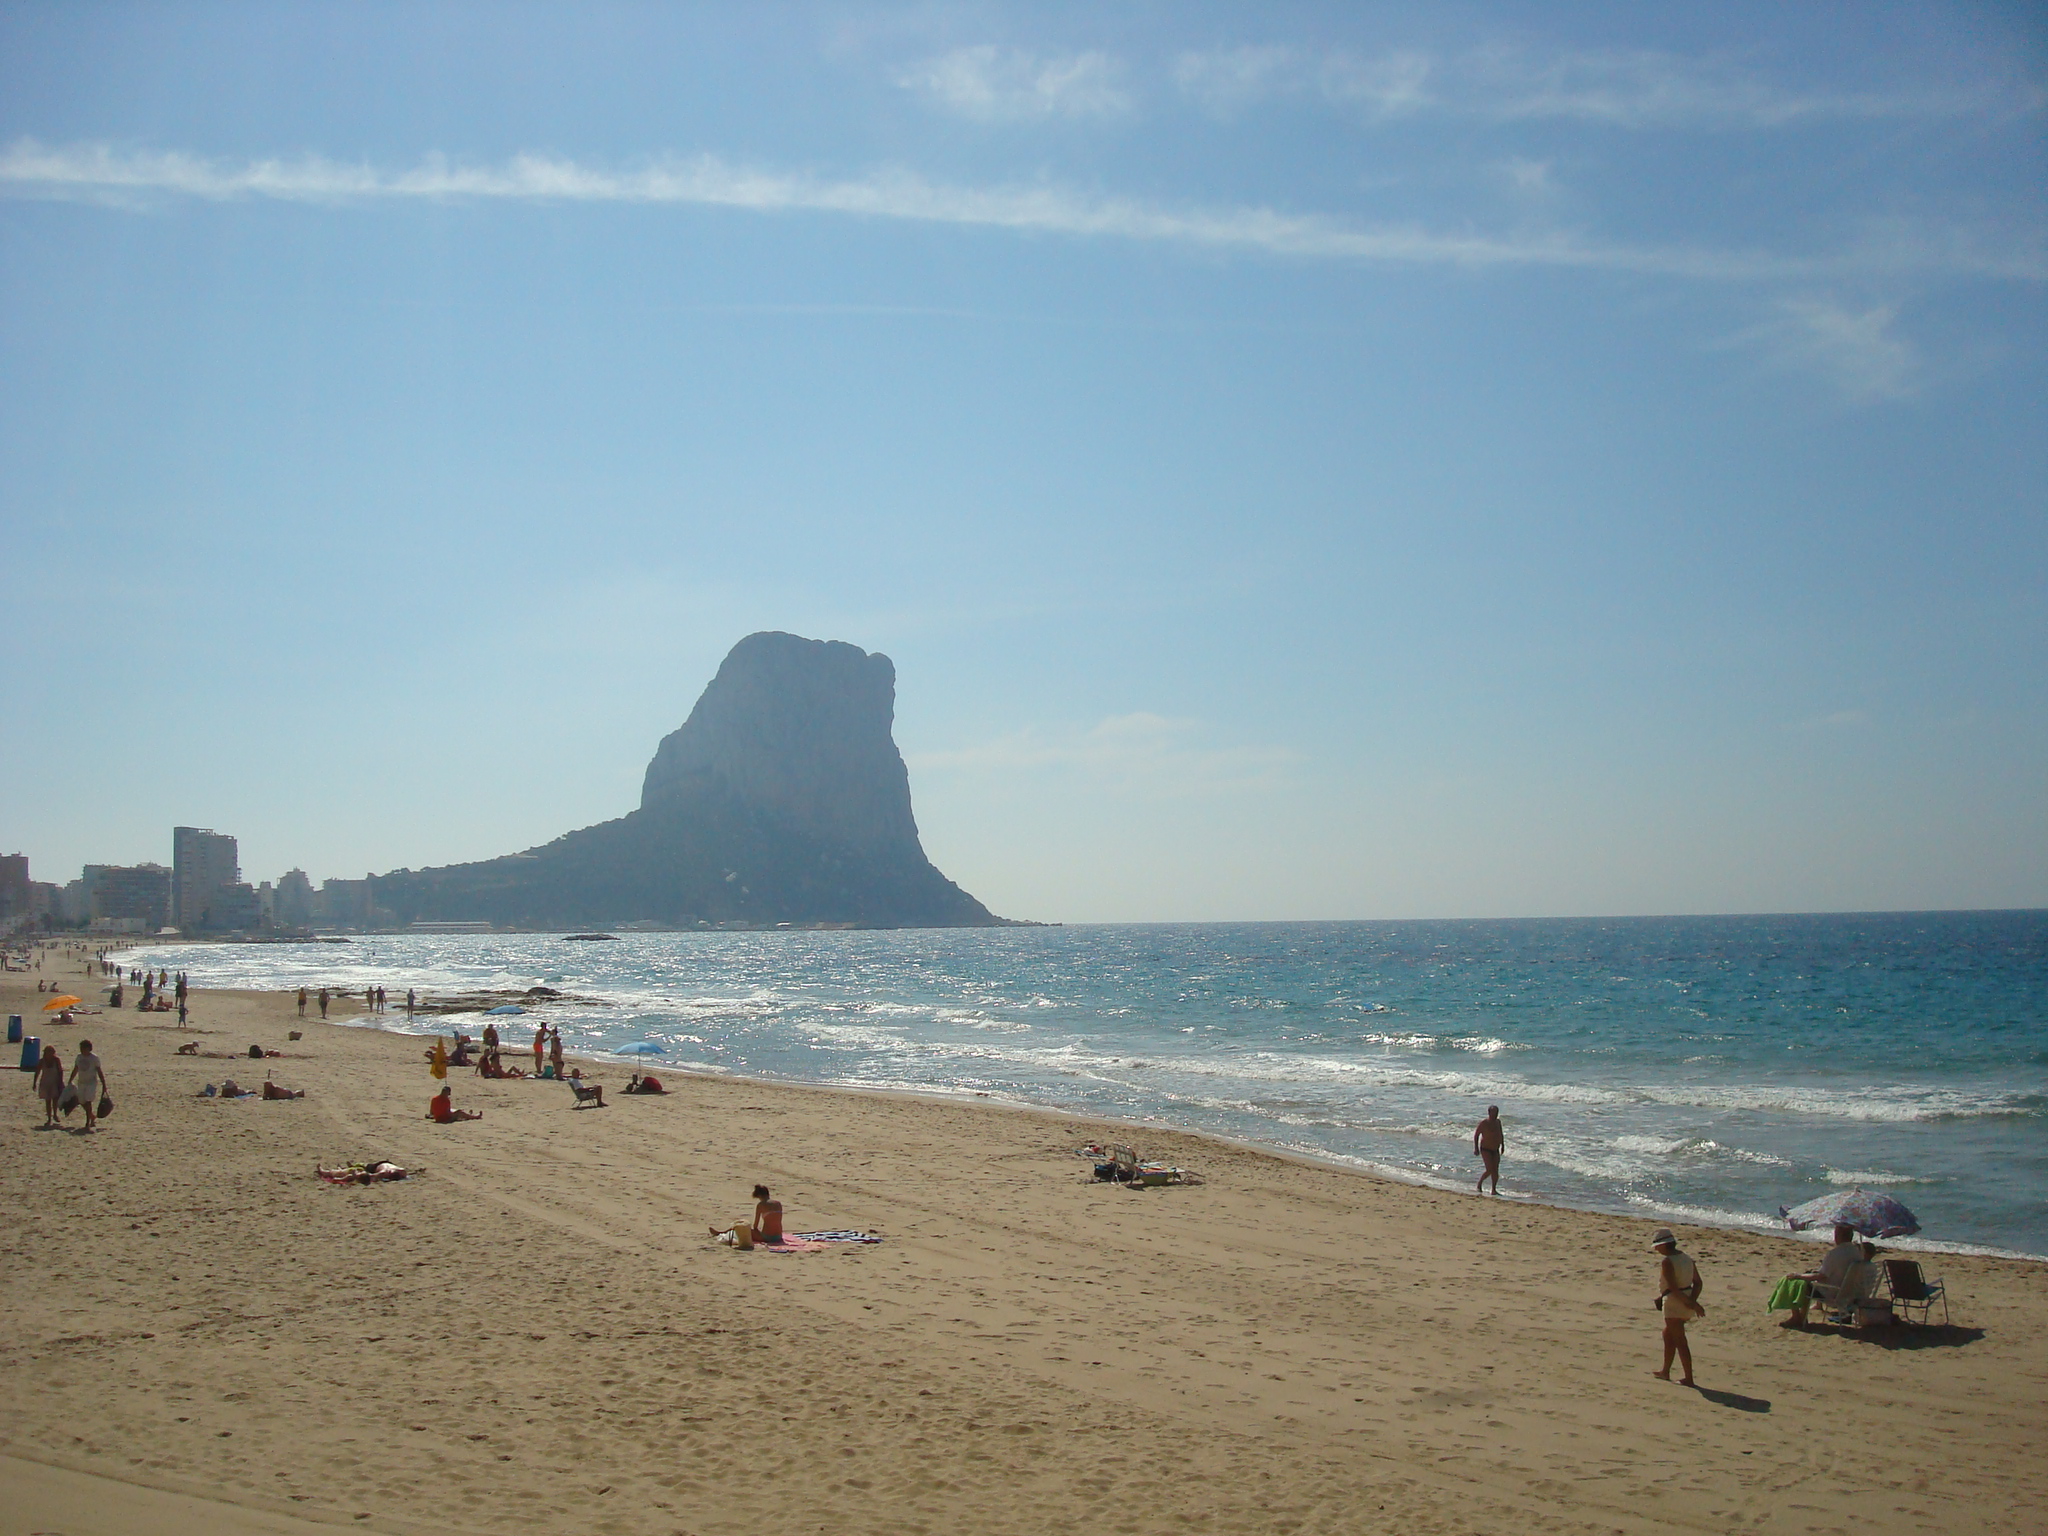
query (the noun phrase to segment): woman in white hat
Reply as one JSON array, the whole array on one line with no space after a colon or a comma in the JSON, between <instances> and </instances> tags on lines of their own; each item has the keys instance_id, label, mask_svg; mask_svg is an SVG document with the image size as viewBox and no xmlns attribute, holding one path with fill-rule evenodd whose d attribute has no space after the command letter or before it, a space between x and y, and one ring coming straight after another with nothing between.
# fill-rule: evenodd
<instances>
[{"instance_id":1,"label":"woman in white hat","mask_svg":"<svg viewBox=\"0 0 2048 1536\"><path fill-rule=\"evenodd\" d=\"M1678 1250L1673 1233L1668 1229L1659 1229L1653 1234L1652 1251L1660 1255L1659 1295L1656 1304L1663 1313L1663 1367L1652 1374L1660 1379L1669 1381L1674 1355L1683 1367L1682 1385L1693 1386L1693 1364L1686 1333L1686 1323L1705 1314L1697 1299L1703 1284L1693 1260Z\"/></svg>"}]
</instances>

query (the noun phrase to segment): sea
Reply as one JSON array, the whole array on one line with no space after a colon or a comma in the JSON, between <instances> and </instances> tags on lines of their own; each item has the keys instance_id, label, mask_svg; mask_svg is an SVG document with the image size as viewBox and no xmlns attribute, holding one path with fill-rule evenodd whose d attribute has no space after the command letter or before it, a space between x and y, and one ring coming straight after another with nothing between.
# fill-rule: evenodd
<instances>
[{"instance_id":1,"label":"sea","mask_svg":"<svg viewBox=\"0 0 2048 1536\"><path fill-rule=\"evenodd\" d=\"M128 964L187 969L198 987L386 986L393 994L548 986L575 998L537 1008L572 1051L599 1056L650 1041L673 1068L775 1081L975 1098L1104 1116L1145 1125L1203 1132L1444 1190L1473 1190L1472 1126L1496 1103L1508 1129L1503 1198L1784 1234L1780 1210L1841 1188L1885 1189L1915 1211L1923 1231L1897 1247L2048 1257L2048 911L2022 911L1652 918L1114 925L955 930L622 933L615 942L574 942L557 935L359 935L344 943L189 945L131 950ZM448 1015L438 1025L480 1033L480 1019ZM372 1027L405 1028L398 1010Z\"/></svg>"}]
</instances>

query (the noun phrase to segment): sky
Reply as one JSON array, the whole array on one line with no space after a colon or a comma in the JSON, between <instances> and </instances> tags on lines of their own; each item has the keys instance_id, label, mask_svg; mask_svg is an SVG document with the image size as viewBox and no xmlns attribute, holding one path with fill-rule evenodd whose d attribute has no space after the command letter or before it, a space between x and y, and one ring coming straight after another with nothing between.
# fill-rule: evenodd
<instances>
[{"instance_id":1,"label":"sky","mask_svg":"<svg viewBox=\"0 0 2048 1536\"><path fill-rule=\"evenodd\" d=\"M2048 906L2048 22L2027 4L456 5L0 3L0 589L9 616L0 732L0 846L60 883L88 862L168 861L175 823L239 835L245 879L343 876L497 856L632 809L647 760L742 635L773 628L887 652L898 668L896 732L933 862L1001 914L1053 921L1257 920Z\"/></svg>"}]
</instances>

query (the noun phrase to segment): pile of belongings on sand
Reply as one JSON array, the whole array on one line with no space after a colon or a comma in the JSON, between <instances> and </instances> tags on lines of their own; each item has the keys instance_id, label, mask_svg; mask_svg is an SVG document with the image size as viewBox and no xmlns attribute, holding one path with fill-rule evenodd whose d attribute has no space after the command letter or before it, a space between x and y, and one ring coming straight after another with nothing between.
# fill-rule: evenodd
<instances>
[{"instance_id":1,"label":"pile of belongings on sand","mask_svg":"<svg viewBox=\"0 0 2048 1536\"><path fill-rule=\"evenodd\" d=\"M1135 1149L1125 1144L1091 1144L1077 1150L1077 1155L1094 1160L1094 1180L1122 1184L1132 1188L1152 1188L1173 1185L1198 1185L1205 1182L1199 1173L1162 1163L1142 1160Z\"/></svg>"}]
</instances>

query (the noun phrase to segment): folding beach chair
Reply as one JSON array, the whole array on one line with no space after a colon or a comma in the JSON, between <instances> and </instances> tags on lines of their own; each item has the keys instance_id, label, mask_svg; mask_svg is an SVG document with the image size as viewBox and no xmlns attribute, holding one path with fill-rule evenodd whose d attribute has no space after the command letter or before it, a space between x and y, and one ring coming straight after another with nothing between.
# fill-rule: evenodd
<instances>
[{"instance_id":1,"label":"folding beach chair","mask_svg":"<svg viewBox=\"0 0 2048 1536\"><path fill-rule=\"evenodd\" d=\"M575 1095L574 1108L580 1109L592 1104L603 1108L601 1087L593 1084L588 1086L575 1079L565 1079Z\"/></svg>"},{"instance_id":2,"label":"folding beach chair","mask_svg":"<svg viewBox=\"0 0 2048 1536\"><path fill-rule=\"evenodd\" d=\"M1931 1306L1938 1298L1943 1306L1945 1327L1950 1321L1943 1282L1938 1279L1930 1282L1925 1278L1918 1261L1888 1258L1882 1261L1887 1287L1892 1301L1909 1320L1925 1323L1930 1320ZM1918 1307L1919 1317L1914 1319L1911 1310Z\"/></svg>"},{"instance_id":3,"label":"folding beach chair","mask_svg":"<svg viewBox=\"0 0 2048 1536\"><path fill-rule=\"evenodd\" d=\"M1819 1280L1812 1285L1813 1302L1832 1323L1860 1325L1859 1306L1875 1294L1879 1276L1877 1265L1867 1260L1859 1260L1848 1267L1841 1284L1833 1286Z\"/></svg>"}]
</instances>

